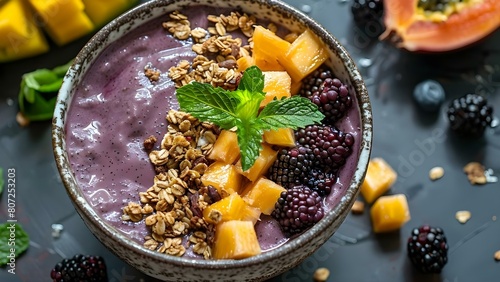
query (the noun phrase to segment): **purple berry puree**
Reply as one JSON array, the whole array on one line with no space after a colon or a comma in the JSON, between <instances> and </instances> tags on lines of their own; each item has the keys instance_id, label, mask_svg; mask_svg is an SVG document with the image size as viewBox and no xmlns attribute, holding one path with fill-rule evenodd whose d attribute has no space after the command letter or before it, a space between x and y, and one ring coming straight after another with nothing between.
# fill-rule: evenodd
<instances>
[{"instance_id":1,"label":"purple berry puree","mask_svg":"<svg viewBox=\"0 0 500 282\"><path fill-rule=\"evenodd\" d=\"M160 26L167 17L159 19L153 20L132 31L106 48L89 69L76 90L67 118L67 148L71 164L76 178L86 198L105 221L141 244L148 232L144 222L135 223L121 220L122 209L129 202L139 202L139 193L146 190L153 185L154 169L143 146L143 140L152 135L161 141L166 131L166 114L169 108L177 109L178 105L174 96L175 88L173 82L167 78L168 69L184 59L191 61L196 55L191 49L192 41L178 41ZM354 135L356 141L353 147L353 153L340 173L338 182L325 202L326 213L339 202L356 168L359 147L360 129L359 113L352 109L337 127ZM255 227L263 250L271 249L287 241L276 222L269 217L264 217ZM228 12L197 7L182 12L189 17L192 29L197 26L206 28L208 24L206 18L208 14L219 14ZM159 82L152 83L144 76L144 68L149 64L163 73ZM354 108L358 107L354 98Z\"/></svg>"}]
</instances>

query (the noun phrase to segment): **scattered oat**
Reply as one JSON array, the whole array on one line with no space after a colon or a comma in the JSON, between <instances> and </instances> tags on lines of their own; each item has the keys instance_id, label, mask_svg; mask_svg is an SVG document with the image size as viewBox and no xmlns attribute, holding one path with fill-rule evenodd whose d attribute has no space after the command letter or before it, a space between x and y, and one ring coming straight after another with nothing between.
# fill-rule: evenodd
<instances>
[{"instance_id":1,"label":"scattered oat","mask_svg":"<svg viewBox=\"0 0 500 282\"><path fill-rule=\"evenodd\" d=\"M494 257L494 258L496 261L500 261L500 250L499 250L495 252Z\"/></svg>"},{"instance_id":2,"label":"scattered oat","mask_svg":"<svg viewBox=\"0 0 500 282\"><path fill-rule=\"evenodd\" d=\"M315 272L313 277L315 282L322 282L327 281L328 278L330 274L330 271L326 268L318 268Z\"/></svg>"},{"instance_id":3,"label":"scattered oat","mask_svg":"<svg viewBox=\"0 0 500 282\"><path fill-rule=\"evenodd\" d=\"M458 221L463 224L464 224L471 218L471 214L470 211L469 211L463 210L465 211L458 211L455 216Z\"/></svg>"},{"instance_id":4,"label":"scattered oat","mask_svg":"<svg viewBox=\"0 0 500 282\"><path fill-rule=\"evenodd\" d=\"M55 238L59 238L62 231L63 231L64 227L62 224L53 224L51 225L52 229L52 237Z\"/></svg>"},{"instance_id":5,"label":"scattered oat","mask_svg":"<svg viewBox=\"0 0 500 282\"><path fill-rule=\"evenodd\" d=\"M159 70L152 68L146 67L144 71L146 77L152 82L158 81L160 77L161 73Z\"/></svg>"},{"instance_id":6,"label":"scattered oat","mask_svg":"<svg viewBox=\"0 0 500 282\"><path fill-rule=\"evenodd\" d=\"M16 120L21 127L25 127L29 125L30 121L22 112L18 112L16 116Z\"/></svg>"},{"instance_id":7,"label":"scattered oat","mask_svg":"<svg viewBox=\"0 0 500 282\"><path fill-rule=\"evenodd\" d=\"M429 178L434 181L435 180L437 180L443 177L444 175L444 169L441 167L433 167L429 172Z\"/></svg>"},{"instance_id":8,"label":"scattered oat","mask_svg":"<svg viewBox=\"0 0 500 282\"><path fill-rule=\"evenodd\" d=\"M359 201L355 201L351 209L351 212L354 214L363 214L364 212L365 204L363 202Z\"/></svg>"},{"instance_id":9,"label":"scattered oat","mask_svg":"<svg viewBox=\"0 0 500 282\"><path fill-rule=\"evenodd\" d=\"M469 162L462 170L466 173L469 180L471 184L484 184L487 182L485 174L485 169L483 165L478 162Z\"/></svg>"}]
</instances>

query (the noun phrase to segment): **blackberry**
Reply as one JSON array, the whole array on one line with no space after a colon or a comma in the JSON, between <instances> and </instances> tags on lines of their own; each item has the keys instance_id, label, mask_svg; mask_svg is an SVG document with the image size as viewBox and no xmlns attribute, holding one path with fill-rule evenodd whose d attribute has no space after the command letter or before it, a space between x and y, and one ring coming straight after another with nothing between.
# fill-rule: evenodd
<instances>
[{"instance_id":1,"label":"blackberry","mask_svg":"<svg viewBox=\"0 0 500 282\"><path fill-rule=\"evenodd\" d=\"M439 82L432 80L426 80L416 85L414 89L413 96L415 100L422 110L429 112L437 112L445 99L445 92L443 88Z\"/></svg>"},{"instance_id":2,"label":"blackberry","mask_svg":"<svg viewBox=\"0 0 500 282\"><path fill-rule=\"evenodd\" d=\"M300 91L299 89L299 94L303 97L310 98L314 95L317 95L323 91L323 83L325 79L333 77L332 72L326 65L322 65L302 80L302 85Z\"/></svg>"},{"instance_id":3,"label":"blackberry","mask_svg":"<svg viewBox=\"0 0 500 282\"><path fill-rule=\"evenodd\" d=\"M317 192L321 196L326 196L330 194L332 188L335 183L336 174L332 172L328 171L324 171L313 168L309 170L307 180L304 184L312 190Z\"/></svg>"},{"instance_id":4,"label":"blackberry","mask_svg":"<svg viewBox=\"0 0 500 282\"><path fill-rule=\"evenodd\" d=\"M285 235L290 236L300 233L313 225L323 218L324 212L322 205L322 199L317 193L306 186L299 185L282 192L275 205L275 209L272 213L272 217L276 219L280 225Z\"/></svg>"},{"instance_id":5,"label":"blackberry","mask_svg":"<svg viewBox=\"0 0 500 282\"><path fill-rule=\"evenodd\" d=\"M65 259L55 265L50 274L51 279L55 282L82 281L95 282L103 282L108 281L106 266L103 258L99 256L93 256L77 254L72 259Z\"/></svg>"},{"instance_id":6,"label":"blackberry","mask_svg":"<svg viewBox=\"0 0 500 282\"><path fill-rule=\"evenodd\" d=\"M493 118L493 108L488 104L487 99L480 95L474 94L468 94L456 99L451 102L448 109L447 114L450 124L450 128L455 132L463 136L478 137L482 135L487 127L491 125Z\"/></svg>"},{"instance_id":7,"label":"blackberry","mask_svg":"<svg viewBox=\"0 0 500 282\"><path fill-rule=\"evenodd\" d=\"M324 121L329 124L333 124L334 123L344 116L347 111L352 105L352 101L351 97L347 88L339 79L335 78L328 78L323 81L322 87L322 91L317 91L309 98L313 103L317 105L319 109L325 116Z\"/></svg>"},{"instance_id":8,"label":"blackberry","mask_svg":"<svg viewBox=\"0 0 500 282\"><path fill-rule=\"evenodd\" d=\"M358 27L360 27L364 33L368 36L372 38L378 37L384 30L384 25L382 21L384 9L383 0L354 0L351 9L354 21Z\"/></svg>"},{"instance_id":9,"label":"blackberry","mask_svg":"<svg viewBox=\"0 0 500 282\"><path fill-rule=\"evenodd\" d=\"M344 165L347 158L351 153L351 149L354 142L354 137L350 133L346 133L328 125L310 125L295 132L295 136L298 143L303 146L311 149L314 156L313 164L315 167L322 168L326 167L334 171Z\"/></svg>"},{"instance_id":10,"label":"blackberry","mask_svg":"<svg viewBox=\"0 0 500 282\"><path fill-rule=\"evenodd\" d=\"M279 151L277 158L269 170L269 179L286 188L303 183L307 179L307 175L314 157L310 148L302 146L298 146L293 148L284 148Z\"/></svg>"},{"instance_id":11,"label":"blackberry","mask_svg":"<svg viewBox=\"0 0 500 282\"><path fill-rule=\"evenodd\" d=\"M447 255L448 249L447 240L442 229L429 226L430 225L424 225L413 229L407 243L408 256L415 267L424 273L440 273L442 269L447 262Z\"/></svg>"}]
</instances>

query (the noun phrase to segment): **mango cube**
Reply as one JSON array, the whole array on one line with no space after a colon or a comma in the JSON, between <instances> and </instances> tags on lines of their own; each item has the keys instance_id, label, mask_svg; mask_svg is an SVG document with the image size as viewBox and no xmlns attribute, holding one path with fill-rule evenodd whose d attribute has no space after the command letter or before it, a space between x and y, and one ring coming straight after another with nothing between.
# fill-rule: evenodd
<instances>
[{"instance_id":1,"label":"mango cube","mask_svg":"<svg viewBox=\"0 0 500 282\"><path fill-rule=\"evenodd\" d=\"M35 24L32 19L36 18L30 10L22 0L10 0L0 6L0 62L5 62L18 59L37 55L48 51L49 47L40 29Z\"/></svg>"},{"instance_id":2,"label":"mango cube","mask_svg":"<svg viewBox=\"0 0 500 282\"><path fill-rule=\"evenodd\" d=\"M85 7L85 12L96 26L103 26L109 21L117 16L128 8L132 6L133 3L137 2L137 0L109 0L105 1L99 0L83 0Z\"/></svg>"},{"instance_id":3,"label":"mango cube","mask_svg":"<svg viewBox=\"0 0 500 282\"><path fill-rule=\"evenodd\" d=\"M281 129L274 130L270 130L264 131L263 138L266 143L273 145L277 145L287 147L291 147L295 146L295 138L293 130L290 128L279 128Z\"/></svg>"},{"instance_id":4,"label":"mango cube","mask_svg":"<svg viewBox=\"0 0 500 282\"><path fill-rule=\"evenodd\" d=\"M266 94L259 107L263 107L274 99L277 98L278 100L284 97L291 97L291 79L286 71L263 71L264 79L264 88L263 90Z\"/></svg>"},{"instance_id":5,"label":"mango cube","mask_svg":"<svg viewBox=\"0 0 500 282\"><path fill-rule=\"evenodd\" d=\"M238 158L240 154L239 146L238 145L237 134L234 132L226 130L222 130L217 139L210 154L209 154L208 158L214 160L221 161L225 163L230 164L234 163Z\"/></svg>"},{"instance_id":6,"label":"mango cube","mask_svg":"<svg viewBox=\"0 0 500 282\"><path fill-rule=\"evenodd\" d=\"M377 199L377 201L372 206L370 211L373 229L374 233L378 233L394 231L400 229L404 224L410 220L410 213L407 200L405 194L396 194L398 195L383 196Z\"/></svg>"},{"instance_id":7,"label":"mango cube","mask_svg":"<svg viewBox=\"0 0 500 282\"><path fill-rule=\"evenodd\" d=\"M371 203L386 192L393 184L397 179L397 174L387 162L381 158L373 158L369 163L366 175L360 191L367 203Z\"/></svg>"},{"instance_id":8,"label":"mango cube","mask_svg":"<svg viewBox=\"0 0 500 282\"><path fill-rule=\"evenodd\" d=\"M241 174L239 173L234 165L225 163L220 161L216 161L209 166L201 178L202 183L206 186L210 185L214 186L222 197L226 197L232 193L239 192L241 181Z\"/></svg>"},{"instance_id":9,"label":"mango cube","mask_svg":"<svg viewBox=\"0 0 500 282\"><path fill-rule=\"evenodd\" d=\"M261 212L260 210L247 204L238 193L234 193L214 203L207 207L203 211L203 216L206 221L215 224L231 220L243 220L252 222L254 225L260 217Z\"/></svg>"},{"instance_id":10,"label":"mango cube","mask_svg":"<svg viewBox=\"0 0 500 282\"><path fill-rule=\"evenodd\" d=\"M247 186L242 193L243 200L250 205L259 209L263 214L270 215L274 209L276 202L280 196L282 192L286 191L286 189L271 180L261 177L258 180L248 185Z\"/></svg>"},{"instance_id":11,"label":"mango cube","mask_svg":"<svg viewBox=\"0 0 500 282\"><path fill-rule=\"evenodd\" d=\"M242 72L246 70L249 67L255 65L255 61L253 57L249 56L243 56L238 59L237 58L238 71Z\"/></svg>"},{"instance_id":12,"label":"mango cube","mask_svg":"<svg viewBox=\"0 0 500 282\"><path fill-rule=\"evenodd\" d=\"M251 181L253 182L265 173L268 172L267 171L277 158L278 152L272 149L270 145L263 143L262 148L258 157L252 167L245 171L242 171L241 160L238 161L235 166L238 172L243 175Z\"/></svg>"},{"instance_id":13,"label":"mango cube","mask_svg":"<svg viewBox=\"0 0 500 282\"><path fill-rule=\"evenodd\" d=\"M285 58L279 57L278 58L279 63L283 66L291 77L293 81L300 81L309 74L326 61L328 57L328 52L324 44L309 30L305 30L290 46L286 53Z\"/></svg>"},{"instance_id":14,"label":"mango cube","mask_svg":"<svg viewBox=\"0 0 500 282\"><path fill-rule=\"evenodd\" d=\"M241 259L257 255L261 253L261 250L253 224L248 221L242 221L234 220L221 223L217 226L215 234L215 242L212 254L215 259Z\"/></svg>"},{"instance_id":15,"label":"mango cube","mask_svg":"<svg viewBox=\"0 0 500 282\"><path fill-rule=\"evenodd\" d=\"M283 66L279 62L279 58L285 59L284 55L285 55L290 46L290 43L281 38L268 29L261 26L256 26L252 37L254 45L253 52L253 56L255 60L255 64L263 71L280 71L284 70Z\"/></svg>"}]
</instances>

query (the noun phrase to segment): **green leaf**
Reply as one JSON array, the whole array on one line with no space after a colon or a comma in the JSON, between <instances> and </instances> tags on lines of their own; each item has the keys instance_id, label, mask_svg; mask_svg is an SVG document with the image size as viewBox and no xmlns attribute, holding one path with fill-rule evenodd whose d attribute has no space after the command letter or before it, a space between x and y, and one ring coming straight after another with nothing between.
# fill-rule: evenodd
<instances>
[{"instance_id":1,"label":"green leaf","mask_svg":"<svg viewBox=\"0 0 500 282\"><path fill-rule=\"evenodd\" d=\"M49 120L52 118L57 98L58 97L53 97L48 100L43 97L40 93L34 91L34 103L27 103L24 101L20 101L19 105L21 111L29 120L34 121Z\"/></svg>"},{"instance_id":2,"label":"green leaf","mask_svg":"<svg viewBox=\"0 0 500 282\"><path fill-rule=\"evenodd\" d=\"M292 96L292 97L279 100L276 99L268 103L260 113L258 117L262 122L265 129L271 129L275 130L281 128L290 128L295 129L316 123L320 123L324 116L318 109L316 105L306 98L298 96Z\"/></svg>"},{"instance_id":3,"label":"green leaf","mask_svg":"<svg viewBox=\"0 0 500 282\"><path fill-rule=\"evenodd\" d=\"M252 66L248 68L247 68L243 74L238 86L238 90L246 90L250 93L255 94L259 94L265 97L265 93L263 92L264 84L264 77L261 70L256 66Z\"/></svg>"},{"instance_id":4,"label":"green leaf","mask_svg":"<svg viewBox=\"0 0 500 282\"><path fill-rule=\"evenodd\" d=\"M200 120L213 122L224 129L229 129L235 126L238 118L236 115L237 109L240 102L236 95L232 95L227 91L221 88L215 88L208 84L194 82L177 89L177 99L182 110L191 114Z\"/></svg>"},{"instance_id":5,"label":"green leaf","mask_svg":"<svg viewBox=\"0 0 500 282\"><path fill-rule=\"evenodd\" d=\"M3 170L0 166L0 195L2 194L4 186Z\"/></svg>"},{"instance_id":6,"label":"green leaf","mask_svg":"<svg viewBox=\"0 0 500 282\"><path fill-rule=\"evenodd\" d=\"M28 248L29 244L29 236L18 223L6 223L4 224L0 224L0 266L5 265L11 261L9 257L11 254L11 249L14 249L14 253L15 259Z\"/></svg>"},{"instance_id":7,"label":"green leaf","mask_svg":"<svg viewBox=\"0 0 500 282\"><path fill-rule=\"evenodd\" d=\"M23 75L23 79L25 82L26 87L39 91L42 85L51 84L57 81L58 81L59 77L50 70L46 69L40 69L33 72Z\"/></svg>"},{"instance_id":8,"label":"green leaf","mask_svg":"<svg viewBox=\"0 0 500 282\"><path fill-rule=\"evenodd\" d=\"M259 126L260 121L255 118L254 119L243 123L237 124L237 128L238 145L240 149L242 170L245 171L251 168L255 161L258 157L262 148L263 132L260 125Z\"/></svg>"}]
</instances>

